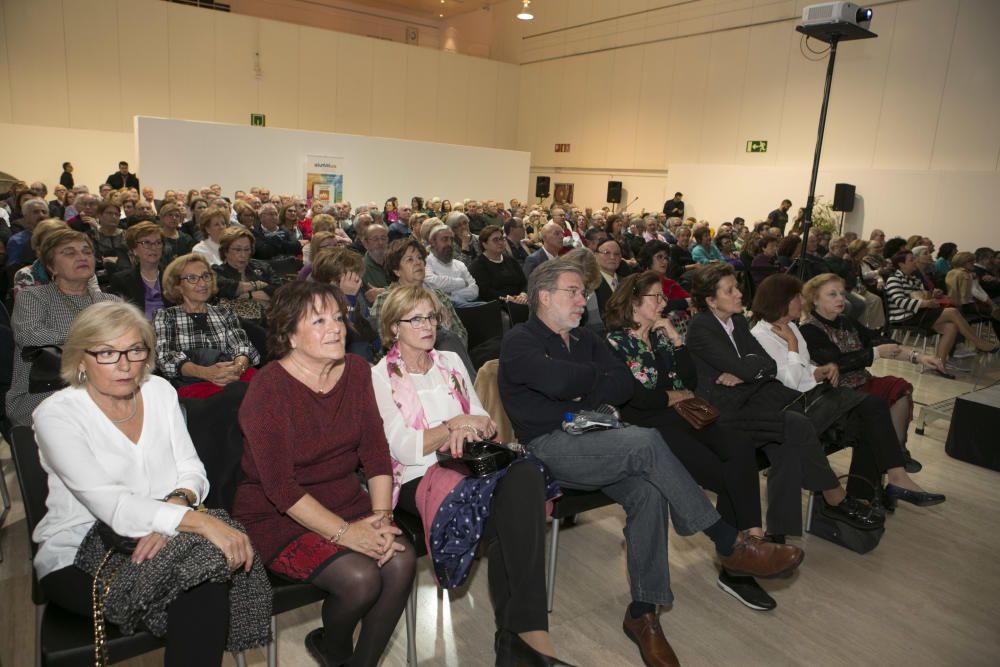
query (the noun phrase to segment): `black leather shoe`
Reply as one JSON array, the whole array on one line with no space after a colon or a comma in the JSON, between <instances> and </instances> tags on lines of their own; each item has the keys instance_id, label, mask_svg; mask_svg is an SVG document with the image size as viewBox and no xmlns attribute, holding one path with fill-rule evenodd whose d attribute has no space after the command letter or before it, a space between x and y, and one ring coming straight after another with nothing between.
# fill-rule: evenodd
<instances>
[{"instance_id":1,"label":"black leather shoe","mask_svg":"<svg viewBox=\"0 0 1000 667\"><path fill-rule=\"evenodd\" d=\"M777 544L786 544L786 536L782 534L765 534L764 541L765 541Z\"/></svg>"},{"instance_id":2,"label":"black leather shoe","mask_svg":"<svg viewBox=\"0 0 1000 667\"><path fill-rule=\"evenodd\" d=\"M535 650L530 646L516 633L501 629L497 631L495 638L496 667L573 667L573 666L554 657L543 654Z\"/></svg>"},{"instance_id":3,"label":"black leather shoe","mask_svg":"<svg viewBox=\"0 0 1000 667\"><path fill-rule=\"evenodd\" d=\"M720 589L731 595L746 606L752 609L766 611L773 610L777 605L775 600L769 596L753 577L747 576L730 575L724 567L720 572L719 578L717 583Z\"/></svg>"},{"instance_id":4,"label":"black leather shoe","mask_svg":"<svg viewBox=\"0 0 1000 667\"><path fill-rule=\"evenodd\" d=\"M304 642L308 652L313 659L322 667L335 667L336 664L325 654L323 647L323 628L319 627L309 632L306 636Z\"/></svg>"},{"instance_id":5,"label":"black leather shoe","mask_svg":"<svg viewBox=\"0 0 1000 667\"><path fill-rule=\"evenodd\" d=\"M825 504L821 512L829 518L843 522L861 530L872 530L882 527L884 523L884 517L872 511L870 506L848 494L841 503L835 506Z\"/></svg>"},{"instance_id":6,"label":"black leather shoe","mask_svg":"<svg viewBox=\"0 0 1000 667\"><path fill-rule=\"evenodd\" d=\"M903 449L904 467L905 471L910 474L919 473L922 469L922 464L911 456L910 451L904 447Z\"/></svg>"},{"instance_id":7,"label":"black leather shoe","mask_svg":"<svg viewBox=\"0 0 1000 667\"><path fill-rule=\"evenodd\" d=\"M932 493L924 491L915 491L907 489L891 484L886 484L885 491L888 497L904 501L922 507L930 506L942 503L946 500L945 495Z\"/></svg>"}]
</instances>

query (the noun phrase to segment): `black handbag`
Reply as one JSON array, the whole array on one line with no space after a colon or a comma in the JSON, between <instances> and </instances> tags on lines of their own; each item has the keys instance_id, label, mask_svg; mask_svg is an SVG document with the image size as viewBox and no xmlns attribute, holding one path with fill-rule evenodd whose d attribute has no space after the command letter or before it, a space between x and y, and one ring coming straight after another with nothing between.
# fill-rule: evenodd
<instances>
[{"instance_id":1,"label":"black handbag","mask_svg":"<svg viewBox=\"0 0 1000 667\"><path fill-rule=\"evenodd\" d=\"M781 410L796 410L807 416L812 423L817 433L823 433L865 399L866 394L847 388L835 387L824 381L808 391L802 392Z\"/></svg>"},{"instance_id":2,"label":"black handbag","mask_svg":"<svg viewBox=\"0 0 1000 667\"><path fill-rule=\"evenodd\" d=\"M27 346L22 349L22 360L30 364L28 382L28 393L47 393L59 390L68 386L61 376L61 360L62 352L61 347L54 345L43 345L39 346Z\"/></svg>"},{"instance_id":3,"label":"black handbag","mask_svg":"<svg viewBox=\"0 0 1000 667\"><path fill-rule=\"evenodd\" d=\"M96 528L98 535L103 543L106 550L112 550L116 552L131 555L137 546L138 540L134 538L125 537L118 534L106 523L98 520L96 523Z\"/></svg>"},{"instance_id":4,"label":"black handbag","mask_svg":"<svg viewBox=\"0 0 1000 667\"><path fill-rule=\"evenodd\" d=\"M863 530L841 521L826 516L822 511L825 506L825 501L821 493L814 493L812 509L808 532L821 538L860 554L864 554L876 548L885 532L884 523L876 528L868 530ZM884 515L885 511L879 501L881 490L877 488L871 502L872 512ZM875 485L871 481L855 475L845 475L844 477L854 477L862 479L875 489Z\"/></svg>"},{"instance_id":5,"label":"black handbag","mask_svg":"<svg viewBox=\"0 0 1000 667\"><path fill-rule=\"evenodd\" d=\"M200 347L189 349L184 351L187 360L199 366L207 367L222 362L233 361L228 355L215 348ZM179 388L204 381L203 380L193 377L180 375L171 381L174 387Z\"/></svg>"},{"instance_id":6,"label":"black handbag","mask_svg":"<svg viewBox=\"0 0 1000 667\"><path fill-rule=\"evenodd\" d=\"M456 471L466 477L477 478L486 477L507 467L520 455L519 451L510 446L486 440L481 440L466 443L463 448L463 452L461 458L453 458L449 452L437 451L438 462L440 466Z\"/></svg>"}]
</instances>

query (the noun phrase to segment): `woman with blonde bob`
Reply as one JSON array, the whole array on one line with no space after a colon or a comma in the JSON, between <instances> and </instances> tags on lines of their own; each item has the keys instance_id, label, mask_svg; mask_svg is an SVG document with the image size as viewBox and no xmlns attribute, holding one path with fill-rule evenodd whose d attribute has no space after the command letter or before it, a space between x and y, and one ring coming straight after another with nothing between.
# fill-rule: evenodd
<instances>
[{"instance_id":1,"label":"woman with blonde bob","mask_svg":"<svg viewBox=\"0 0 1000 667\"><path fill-rule=\"evenodd\" d=\"M253 259L255 240L253 233L249 230L238 227L227 227L219 238L219 253L223 262L212 267L215 272L218 286L218 295L222 303L228 306L241 318L258 323L263 321L272 296L280 285L273 274L270 265L263 261Z\"/></svg>"},{"instance_id":2,"label":"woman with blonde bob","mask_svg":"<svg viewBox=\"0 0 1000 667\"><path fill-rule=\"evenodd\" d=\"M208 492L208 481L185 425L174 390L167 381L150 374L154 332L141 311L129 304L105 301L85 308L71 325L63 347L60 373L69 386L46 399L35 411L35 430L41 464L48 474L47 511L32 537L40 544L34 562L41 587L52 602L73 613L90 618L94 610L91 593L96 576L109 586L102 605L107 620L123 626L125 633L142 623L156 636L166 636L165 665L219 665L229 636L230 650L239 651L267 643L271 591L248 538L221 512L193 512ZM239 589L240 608L230 606L230 588Z\"/></svg>"},{"instance_id":3,"label":"woman with blonde bob","mask_svg":"<svg viewBox=\"0 0 1000 667\"><path fill-rule=\"evenodd\" d=\"M205 398L219 392L230 383L237 381L249 382L255 370L250 367L260 363L260 356L234 314L227 309L215 307L208 303L217 291L216 278L203 255L192 253L177 258L168 265L163 274L164 295L166 299L179 305L157 311L154 318L156 337L156 364L161 373L178 387L181 397Z\"/></svg>"},{"instance_id":4,"label":"woman with blonde bob","mask_svg":"<svg viewBox=\"0 0 1000 667\"><path fill-rule=\"evenodd\" d=\"M493 437L497 428L477 397L462 360L453 352L434 350L438 325L445 312L437 293L418 284L391 289L382 307L380 330L383 340L392 342L387 355L371 369L375 397L393 458L402 469L398 508L421 514L438 581L445 589L462 585L468 574L482 538L489 542L489 586L495 612L497 665L562 665L553 656L546 609L544 567L545 500L556 492L541 462L529 457L483 479L468 478L436 464L438 450L460 458L466 443Z\"/></svg>"},{"instance_id":5,"label":"woman with blonde bob","mask_svg":"<svg viewBox=\"0 0 1000 667\"><path fill-rule=\"evenodd\" d=\"M222 208L212 207L201 212L197 217L197 225L202 238L193 248L192 252L204 255L207 259L210 265L221 264L223 260L220 253L220 245L221 237L229 223L229 216Z\"/></svg>"},{"instance_id":6,"label":"woman with blonde bob","mask_svg":"<svg viewBox=\"0 0 1000 667\"><path fill-rule=\"evenodd\" d=\"M11 324L15 345L12 384L6 398L8 417L14 425L31 425L33 411L52 391L40 391L37 385L33 388L29 380L33 362L23 360L23 350L28 347L46 347L55 353L62 344L74 319L86 307L100 301L117 300L117 297L91 289L95 273L95 258L93 244L85 234L64 227L50 232L39 246L39 258L51 282L22 290L15 302L11 318Z\"/></svg>"}]
</instances>

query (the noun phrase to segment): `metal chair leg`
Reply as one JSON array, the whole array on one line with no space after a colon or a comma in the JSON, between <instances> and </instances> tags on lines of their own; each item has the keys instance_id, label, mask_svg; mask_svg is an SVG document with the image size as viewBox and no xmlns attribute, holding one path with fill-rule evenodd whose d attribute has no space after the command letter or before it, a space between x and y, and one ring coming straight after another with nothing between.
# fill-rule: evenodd
<instances>
[{"instance_id":1,"label":"metal chair leg","mask_svg":"<svg viewBox=\"0 0 1000 667\"><path fill-rule=\"evenodd\" d=\"M42 663L41 644L41 638L40 634L44 609L44 605L36 605L35 608L35 631L35 663L36 667L41 667Z\"/></svg>"},{"instance_id":2,"label":"metal chair leg","mask_svg":"<svg viewBox=\"0 0 1000 667\"><path fill-rule=\"evenodd\" d=\"M417 663L416 638L416 626L417 598L418 588L415 580L414 581L405 611L405 615L407 639L407 663L408 667L416 667Z\"/></svg>"},{"instance_id":3,"label":"metal chair leg","mask_svg":"<svg viewBox=\"0 0 1000 667\"><path fill-rule=\"evenodd\" d=\"M553 518L552 525L551 543L549 548L547 574L547 609L550 614L554 606L554 594L557 558L558 542L560 526L560 520Z\"/></svg>"},{"instance_id":4,"label":"metal chair leg","mask_svg":"<svg viewBox=\"0 0 1000 667\"><path fill-rule=\"evenodd\" d=\"M237 667L246 667L247 664L244 652L240 651L241 652L233 652L232 654L235 661Z\"/></svg>"},{"instance_id":5,"label":"metal chair leg","mask_svg":"<svg viewBox=\"0 0 1000 667\"><path fill-rule=\"evenodd\" d=\"M8 489L1 465L0 467L0 499L2 499L3 508L0 514L0 563L3 563L2 533L5 522L12 506Z\"/></svg>"},{"instance_id":6,"label":"metal chair leg","mask_svg":"<svg viewBox=\"0 0 1000 667\"><path fill-rule=\"evenodd\" d=\"M272 616L270 622L272 639L267 648L267 663L268 667L277 667L277 631L276 616Z\"/></svg>"},{"instance_id":7,"label":"metal chair leg","mask_svg":"<svg viewBox=\"0 0 1000 667\"><path fill-rule=\"evenodd\" d=\"M805 527L804 529L807 533L811 528L811 522L813 513L813 509L816 495L814 492L810 492L806 512Z\"/></svg>"}]
</instances>

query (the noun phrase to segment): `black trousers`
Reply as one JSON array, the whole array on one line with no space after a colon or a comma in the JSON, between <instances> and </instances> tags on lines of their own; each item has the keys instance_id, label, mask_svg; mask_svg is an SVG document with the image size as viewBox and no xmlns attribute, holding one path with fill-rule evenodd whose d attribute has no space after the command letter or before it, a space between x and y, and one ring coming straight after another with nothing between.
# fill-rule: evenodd
<instances>
[{"instance_id":1,"label":"black trousers","mask_svg":"<svg viewBox=\"0 0 1000 667\"><path fill-rule=\"evenodd\" d=\"M749 437L735 429L716 423L699 430L692 428L674 409L664 409L654 413L625 415L626 420L639 426L656 428L670 449L700 486L717 494L717 511L726 522L740 530L761 526L760 487L754 444Z\"/></svg>"},{"instance_id":2,"label":"black trousers","mask_svg":"<svg viewBox=\"0 0 1000 667\"><path fill-rule=\"evenodd\" d=\"M167 667L218 667L221 663L226 644L229 626L229 606L228 585L223 583L204 583L185 592L167 607L168 625L164 663ZM50 573L40 580L40 586L50 601L68 611L89 619L93 619L92 596L93 578L82 570L72 565Z\"/></svg>"},{"instance_id":3,"label":"black trousers","mask_svg":"<svg viewBox=\"0 0 1000 667\"><path fill-rule=\"evenodd\" d=\"M898 438L892 423L888 405L884 400L871 395L866 395L865 399L846 416L847 430L854 442L847 491L853 496L870 500L881 481L881 475L890 468L904 466L904 461Z\"/></svg>"},{"instance_id":4,"label":"black trousers","mask_svg":"<svg viewBox=\"0 0 1000 667\"><path fill-rule=\"evenodd\" d=\"M543 473L532 463L518 463L513 465L498 483L493 495L490 514L483 538L489 545L487 554L489 562L488 575L489 589L494 607L496 627L516 633L548 629L545 580L545 487ZM415 495L420 479L402 485L397 508L417 515Z\"/></svg>"}]
</instances>

